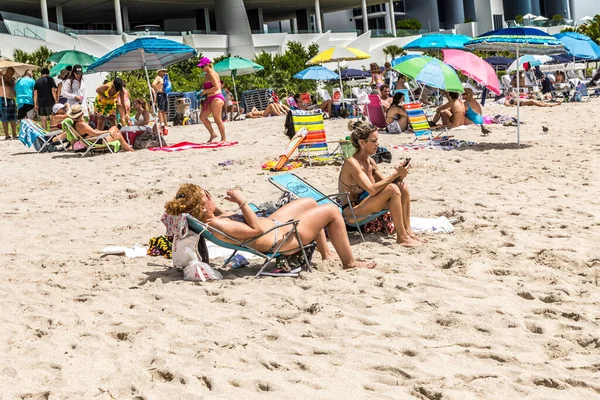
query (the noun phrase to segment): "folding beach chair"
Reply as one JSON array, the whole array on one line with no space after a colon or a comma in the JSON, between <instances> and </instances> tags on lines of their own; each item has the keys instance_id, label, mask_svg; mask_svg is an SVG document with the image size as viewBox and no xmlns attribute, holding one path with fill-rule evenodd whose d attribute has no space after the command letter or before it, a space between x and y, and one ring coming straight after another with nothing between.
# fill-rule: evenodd
<instances>
[{"instance_id":1,"label":"folding beach chair","mask_svg":"<svg viewBox=\"0 0 600 400\"><path fill-rule=\"evenodd\" d=\"M438 135L434 135L426 115L420 103L418 102L409 103L403 105L407 113L409 121L415 135L415 140L413 141L429 139L429 143L432 144L432 141L440 138L441 134L447 132L448 128L444 128Z\"/></svg>"},{"instance_id":2,"label":"folding beach chair","mask_svg":"<svg viewBox=\"0 0 600 400\"><path fill-rule=\"evenodd\" d=\"M38 124L34 121L29 119L22 119L20 125L19 140L25 145L29 147L33 146L36 152L40 153L50 151L56 151L51 148L58 150L65 150L68 143L68 140L58 141L53 141L63 130L59 130L48 132L45 130Z\"/></svg>"},{"instance_id":3,"label":"folding beach chair","mask_svg":"<svg viewBox=\"0 0 600 400\"><path fill-rule=\"evenodd\" d=\"M189 214L185 214L187 220L188 228L202 236L205 239L219 246L233 251L230 257L225 260L224 264L225 266L238 251L245 251L262 258L265 260L255 278L261 277L265 268L269 262L279 257L287 258L291 256L281 254L279 250L293 234L296 238L300 246L295 254L302 252L302 256L308 271L311 271L310 263L307 254L307 249L315 245L314 244L304 245L298 232L297 227L299 221L295 220L291 220L265 231L263 234L251 239L243 241L238 240L227 234L196 219ZM273 253L263 253L249 246L258 239L274 230L289 225L293 228L283 236L281 242L275 249ZM233 243L230 243L222 240L215 236L215 234L225 237ZM284 276L297 276L297 274L291 275Z\"/></svg>"},{"instance_id":4,"label":"folding beach chair","mask_svg":"<svg viewBox=\"0 0 600 400\"><path fill-rule=\"evenodd\" d=\"M97 136L84 138L75 130L73 119L68 118L63 121L63 129L67 134L69 140L73 139L82 142L86 147L86 151L81 153L82 158L85 155L94 151L108 151L111 153L117 153L120 148L120 141L109 141L106 139L112 137L108 133Z\"/></svg>"},{"instance_id":5,"label":"folding beach chair","mask_svg":"<svg viewBox=\"0 0 600 400\"><path fill-rule=\"evenodd\" d=\"M372 214L363 219L358 221L353 207L350 201L348 193L341 193L329 195L325 195L307 182L293 173L285 173L276 176L270 177L268 181L284 192L289 192L299 198L313 198L319 205L329 204L333 204L337 206L342 213L342 209L339 203L332 199L336 198L339 200L345 198L348 205L352 213L352 217L343 217L347 220L352 218L353 222L346 221L347 226L358 231L363 242L366 242L360 227L372 221L378 217L388 212L388 210L384 210L378 213Z\"/></svg>"},{"instance_id":6,"label":"folding beach chair","mask_svg":"<svg viewBox=\"0 0 600 400\"><path fill-rule=\"evenodd\" d=\"M301 93L300 96L300 104L306 106L310 106L312 103L311 97L310 93Z\"/></svg>"},{"instance_id":7,"label":"folding beach chair","mask_svg":"<svg viewBox=\"0 0 600 400\"><path fill-rule=\"evenodd\" d=\"M308 157L310 167L313 161L327 162L336 160L340 158L339 145L331 152L329 150L324 124L322 112L312 112L300 111L292 111L292 119L295 133L299 132L301 129L306 128L308 132L298 147L299 157Z\"/></svg>"},{"instance_id":8,"label":"folding beach chair","mask_svg":"<svg viewBox=\"0 0 600 400\"><path fill-rule=\"evenodd\" d=\"M369 104L366 105L366 114L371 124L375 126L380 129L384 129L387 127L384 110L382 105L381 98L376 94L369 94Z\"/></svg>"},{"instance_id":9,"label":"folding beach chair","mask_svg":"<svg viewBox=\"0 0 600 400\"><path fill-rule=\"evenodd\" d=\"M331 100L331 96L327 90L325 89L317 89L317 94L321 97L323 101Z\"/></svg>"}]
</instances>

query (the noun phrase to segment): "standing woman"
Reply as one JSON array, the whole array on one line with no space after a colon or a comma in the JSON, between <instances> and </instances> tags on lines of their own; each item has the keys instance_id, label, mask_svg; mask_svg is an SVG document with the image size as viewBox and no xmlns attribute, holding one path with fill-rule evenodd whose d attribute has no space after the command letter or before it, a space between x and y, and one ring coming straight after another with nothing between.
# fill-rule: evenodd
<instances>
[{"instance_id":1,"label":"standing woman","mask_svg":"<svg viewBox=\"0 0 600 400\"><path fill-rule=\"evenodd\" d=\"M221 141L226 141L225 127L221 118L221 113L225 103L225 99L221 91L220 79L218 75L213 69L211 60L203 56L197 66L200 67L205 74L205 81L203 85L203 89L199 95L207 97L202 102L202 109L200 118L210 134L210 138L208 142L212 142L217 137L207 116L212 114L221 136Z\"/></svg>"},{"instance_id":2,"label":"standing woman","mask_svg":"<svg viewBox=\"0 0 600 400\"><path fill-rule=\"evenodd\" d=\"M67 104L72 108L76 104L81 104L85 112L87 112L87 104L85 104L86 94L85 86L83 80L83 70L81 65L74 65L69 75L62 83L62 88L60 96L67 99Z\"/></svg>"},{"instance_id":3,"label":"standing woman","mask_svg":"<svg viewBox=\"0 0 600 400\"><path fill-rule=\"evenodd\" d=\"M117 99L117 109L120 119L121 127L131 126L131 120L130 116L131 106L130 94L126 87L126 83L124 81L123 85L123 89L122 89L124 101L122 101L120 95Z\"/></svg>"},{"instance_id":4,"label":"standing woman","mask_svg":"<svg viewBox=\"0 0 600 400\"><path fill-rule=\"evenodd\" d=\"M98 124L97 126L98 130L103 130L105 121L105 119L111 115L116 115L117 106L116 104L118 96L123 104L125 103L123 91L123 80L118 77L112 81L102 85L96 89L97 96L94 105L98 119Z\"/></svg>"},{"instance_id":5,"label":"standing woman","mask_svg":"<svg viewBox=\"0 0 600 400\"><path fill-rule=\"evenodd\" d=\"M72 66L67 66L66 68L62 69L57 77L58 81L57 86L57 92L59 97L58 102L58 103L62 104L66 104L68 99L63 96L62 93L62 88L66 79L67 79L70 74L72 70Z\"/></svg>"},{"instance_id":6,"label":"standing woman","mask_svg":"<svg viewBox=\"0 0 600 400\"><path fill-rule=\"evenodd\" d=\"M381 70L378 64L376 63L371 63L370 66L370 70L372 78L370 84L370 85L376 89L378 89L384 84L383 82L383 78Z\"/></svg>"}]
</instances>

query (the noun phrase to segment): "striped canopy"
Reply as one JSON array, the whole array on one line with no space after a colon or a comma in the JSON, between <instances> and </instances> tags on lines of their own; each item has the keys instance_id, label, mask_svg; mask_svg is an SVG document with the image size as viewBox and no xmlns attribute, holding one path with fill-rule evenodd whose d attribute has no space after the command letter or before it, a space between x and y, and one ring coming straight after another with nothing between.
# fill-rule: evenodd
<instances>
[{"instance_id":1,"label":"striped canopy","mask_svg":"<svg viewBox=\"0 0 600 400\"><path fill-rule=\"evenodd\" d=\"M320 64L322 63L333 62L350 61L366 59L371 57L370 55L358 49L353 48L349 47L334 47L321 52L311 59L305 64L309 65Z\"/></svg>"},{"instance_id":2,"label":"striped canopy","mask_svg":"<svg viewBox=\"0 0 600 400\"><path fill-rule=\"evenodd\" d=\"M558 54L564 52L564 47L563 43L545 32L534 28L506 28L488 32L464 44L465 47L471 50L496 51L502 51L504 50L516 53L517 47L522 54Z\"/></svg>"},{"instance_id":3,"label":"striped canopy","mask_svg":"<svg viewBox=\"0 0 600 400\"><path fill-rule=\"evenodd\" d=\"M191 47L168 39L148 38L139 38L116 49L108 53L92 64L88 68L88 72L132 71L142 69L145 67L150 70L157 70L190 58L196 55L196 51Z\"/></svg>"}]
</instances>

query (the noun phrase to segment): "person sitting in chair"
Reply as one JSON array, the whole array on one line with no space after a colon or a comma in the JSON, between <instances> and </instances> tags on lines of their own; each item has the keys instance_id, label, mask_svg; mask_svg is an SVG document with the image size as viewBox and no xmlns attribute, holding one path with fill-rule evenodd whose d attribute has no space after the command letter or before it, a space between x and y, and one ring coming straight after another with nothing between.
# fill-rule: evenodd
<instances>
[{"instance_id":1,"label":"person sitting in chair","mask_svg":"<svg viewBox=\"0 0 600 400\"><path fill-rule=\"evenodd\" d=\"M463 97L465 109L465 120L464 125L470 125L474 124L477 125L482 125L483 123L482 109L480 104L475 100L473 90L467 87L463 93Z\"/></svg>"},{"instance_id":2,"label":"person sitting in chair","mask_svg":"<svg viewBox=\"0 0 600 400\"><path fill-rule=\"evenodd\" d=\"M75 104L67 114L74 122L74 129L84 138L91 138L108 133L111 138L109 141L118 140L124 150L131 152L135 151L126 141L116 126L112 126L107 130L97 130L93 128L87 123L83 117L83 110L80 104Z\"/></svg>"},{"instance_id":3,"label":"person sitting in chair","mask_svg":"<svg viewBox=\"0 0 600 400\"><path fill-rule=\"evenodd\" d=\"M436 113L432 121L433 123L437 123L442 118L442 125L436 126L436 128L447 127L457 127L465 124L465 117L466 109L464 104L459 98L459 93L455 92L448 92L447 95L448 102L436 109Z\"/></svg>"},{"instance_id":4,"label":"person sitting in chair","mask_svg":"<svg viewBox=\"0 0 600 400\"><path fill-rule=\"evenodd\" d=\"M223 211L215 202L209 192L194 184L184 184L179 189L174 199L164 205L167 214L176 215L186 212L203 222L242 242L255 238L251 243L252 248L271 255L277 248L281 254L290 255L300 251L300 244L295 235L286 236L294 226L282 224L291 220L299 221L297 228L300 238L305 245L315 241L324 261L332 257L327 244L324 228L326 227L332 244L341 260L344 269L360 267L374 268L376 264L357 261L353 256L343 218L337 206L331 204L319 206L313 199L301 199L293 201L280 208L267 218L258 217L238 190L229 190L224 199L236 204L242 215ZM197 204L193 204L193 210L189 210L190 205L185 202L188 196L199 200ZM234 244L231 239L213 231L214 236L223 241Z\"/></svg>"},{"instance_id":5,"label":"person sitting in chair","mask_svg":"<svg viewBox=\"0 0 600 400\"><path fill-rule=\"evenodd\" d=\"M389 107L386 112L386 124L389 125L392 121L396 120L402 132L407 131L409 124L407 111L400 105L404 103L404 94L398 91L394 96Z\"/></svg>"},{"instance_id":6,"label":"person sitting in chair","mask_svg":"<svg viewBox=\"0 0 600 400\"><path fill-rule=\"evenodd\" d=\"M380 172L375 161L370 157L377 152L379 135L376 126L360 121L353 121L348 124L348 129L352 131L351 136L351 142L356 151L354 155L346 160L342 166L338 181L338 192L349 194L354 213L359 221L384 209L389 209L396 231L398 243L406 247L415 247L421 245L425 240L419 239L412 231L410 225L410 196L407 185L404 181L410 169L410 165L401 165L390 175L386 177ZM342 204L343 214L346 218L352 218L352 211L348 204Z\"/></svg>"}]
</instances>

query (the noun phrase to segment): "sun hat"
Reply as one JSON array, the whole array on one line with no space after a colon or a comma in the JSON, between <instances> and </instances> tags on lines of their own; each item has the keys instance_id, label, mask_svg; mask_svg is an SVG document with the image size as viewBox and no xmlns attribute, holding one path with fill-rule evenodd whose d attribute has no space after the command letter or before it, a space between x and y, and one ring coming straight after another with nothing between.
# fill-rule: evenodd
<instances>
[{"instance_id":1,"label":"sun hat","mask_svg":"<svg viewBox=\"0 0 600 400\"><path fill-rule=\"evenodd\" d=\"M67 114L70 118L74 119L78 118L83 114L83 110L81 106L82 105L76 104L74 105L73 105L71 109Z\"/></svg>"},{"instance_id":2,"label":"sun hat","mask_svg":"<svg viewBox=\"0 0 600 400\"><path fill-rule=\"evenodd\" d=\"M58 79L65 80L69 74L71 72L66 68L65 68L61 70L58 76Z\"/></svg>"},{"instance_id":3,"label":"sun hat","mask_svg":"<svg viewBox=\"0 0 600 400\"><path fill-rule=\"evenodd\" d=\"M167 71L166 68L161 68L157 70L157 72L161 72L162 71L166 72Z\"/></svg>"},{"instance_id":4,"label":"sun hat","mask_svg":"<svg viewBox=\"0 0 600 400\"><path fill-rule=\"evenodd\" d=\"M201 68L208 64L211 64L212 62L212 60L206 57L202 57L197 65L197 66Z\"/></svg>"},{"instance_id":5,"label":"sun hat","mask_svg":"<svg viewBox=\"0 0 600 400\"><path fill-rule=\"evenodd\" d=\"M59 113L57 112L65 107L65 104L57 103L55 104L54 104L52 108L52 111L54 114Z\"/></svg>"}]
</instances>

